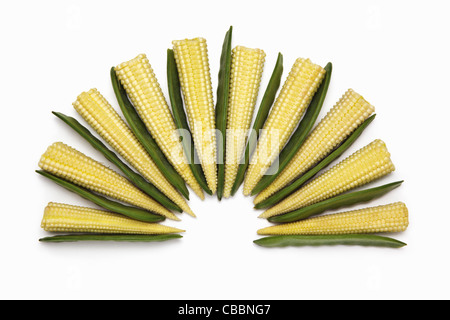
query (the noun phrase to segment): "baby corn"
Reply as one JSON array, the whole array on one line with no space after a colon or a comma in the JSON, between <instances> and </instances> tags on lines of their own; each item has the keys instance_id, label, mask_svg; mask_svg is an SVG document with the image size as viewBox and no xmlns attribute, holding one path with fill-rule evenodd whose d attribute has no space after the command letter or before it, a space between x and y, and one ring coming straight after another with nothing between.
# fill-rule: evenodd
<instances>
[{"instance_id":1,"label":"baby corn","mask_svg":"<svg viewBox=\"0 0 450 320\"><path fill-rule=\"evenodd\" d=\"M405 204L400 202L390 204L339 213L325 215L289 223L272 226L258 230L257 234L264 235L314 235L337 234L377 233L380 232L398 232L406 230L409 224L408 217L408 210Z\"/></svg>"},{"instance_id":2,"label":"baby corn","mask_svg":"<svg viewBox=\"0 0 450 320\"><path fill-rule=\"evenodd\" d=\"M119 64L115 69L118 78L121 82L147 128L171 164L186 182L201 199L204 199L203 191L194 176L190 168L178 135L174 121L168 105L160 86L146 55L142 54L129 61Z\"/></svg>"},{"instance_id":3,"label":"baby corn","mask_svg":"<svg viewBox=\"0 0 450 320\"><path fill-rule=\"evenodd\" d=\"M193 137L194 144L196 148L209 189L215 194L217 187L216 143L215 122L215 114L212 87L206 39L201 38L189 39L173 41L173 50L179 74L180 82L186 108L188 120Z\"/></svg>"},{"instance_id":4,"label":"baby corn","mask_svg":"<svg viewBox=\"0 0 450 320\"><path fill-rule=\"evenodd\" d=\"M73 105L76 110L102 138L146 179L154 185L184 211L193 216L195 216L184 199L167 180L161 172L148 154L119 115L102 95L96 89L92 89L87 92L84 92L79 95Z\"/></svg>"},{"instance_id":5,"label":"baby corn","mask_svg":"<svg viewBox=\"0 0 450 320\"><path fill-rule=\"evenodd\" d=\"M244 195L249 195L254 187L274 161L294 130L320 85L325 73L324 69L318 65L314 64L308 59L298 58L295 62L280 92L264 125L263 130L251 159L250 164L244 182Z\"/></svg>"},{"instance_id":6,"label":"baby corn","mask_svg":"<svg viewBox=\"0 0 450 320\"><path fill-rule=\"evenodd\" d=\"M87 189L130 204L159 214L173 220L180 220L175 215L136 187L124 177L97 161L87 156L75 149L60 142L57 142L48 147L46 151L41 157L39 163L40 168L59 177L81 186Z\"/></svg>"},{"instance_id":7,"label":"baby corn","mask_svg":"<svg viewBox=\"0 0 450 320\"><path fill-rule=\"evenodd\" d=\"M245 146L246 137L250 126L257 97L265 59L265 52L259 49L252 49L240 46L237 46L232 52L231 74L230 81L230 90L228 112L226 140L225 179L224 198L230 197L232 187L234 183L238 168Z\"/></svg>"},{"instance_id":8,"label":"baby corn","mask_svg":"<svg viewBox=\"0 0 450 320\"><path fill-rule=\"evenodd\" d=\"M311 133L293 158L271 185L262 191L255 197L254 201L255 205L270 196L304 173L315 164L324 158L335 148L341 143L363 122L374 112L374 107L367 102L364 98L353 90L349 89L336 104L319 123Z\"/></svg>"},{"instance_id":9,"label":"baby corn","mask_svg":"<svg viewBox=\"0 0 450 320\"><path fill-rule=\"evenodd\" d=\"M356 152L304 186L283 201L269 209L259 216L261 218L268 218L277 215L295 210L335 196L354 188L361 186L390 173L395 170L388 151L384 142L380 140L374 140L374 141Z\"/></svg>"},{"instance_id":10,"label":"baby corn","mask_svg":"<svg viewBox=\"0 0 450 320\"><path fill-rule=\"evenodd\" d=\"M50 202L45 208L41 226L45 231L56 232L71 232L94 233L119 234L163 234L184 232L184 230L167 226L157 223L147 223L128 218L111 212L79 206Z\"/></svg>"}]
</instances>

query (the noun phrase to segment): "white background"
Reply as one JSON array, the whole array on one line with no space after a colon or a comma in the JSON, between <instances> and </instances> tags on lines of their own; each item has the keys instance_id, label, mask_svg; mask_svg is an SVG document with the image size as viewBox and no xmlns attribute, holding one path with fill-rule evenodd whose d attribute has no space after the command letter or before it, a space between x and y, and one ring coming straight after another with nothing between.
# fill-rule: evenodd
<instances>
[{"instance_id":1,"label":"white background","mask_svg":"<svg viewBox=\"0 0 450 320\"><path fill-rule=\"evenodd\" d=\"M0 10L1 50L1 166L0 299L356 299L448 299L450 282L448 182L449 62L449 1L229 1L26 1L2 2ZM99 160L105 159L51 113L53 109L79 118L71 104L80 92L96 87L117 108L109 78L110 67L146 52L166 95L166 51L172 40L201 36L207 38L213 84L216 89L221 45L226 31L231 24L234 28L233 44L264 49L267 55L261 89L265 89L278 53L283 52L285 69L283 81L296 57L308 57L322 66L331 61L334 67L331 84L321 116L332 107L347 88L354 88L376 107L377 118L345 155L350 154L378 137L386 142L398 170L373 185L404 179L404 185L369 205L404 201L410 210L410 225L407 231L392 236L409 244L401 249L338 247L267 249L253 245L257 229L269 225L267 221L258 219L250 198L243 197L240 190L235 197L219 202L213 196L202 202L192 193L190 205L197 215L196 220L183 213L181 223L168 220L163 223L187 230L183 239L159 244L125 243L92 243L42 244L37 239L48 234L39 228L44 207L50 201L89 205L86 201L34 173L40 156L52 142L62 141Z\"/></svg>"}]
</instances>

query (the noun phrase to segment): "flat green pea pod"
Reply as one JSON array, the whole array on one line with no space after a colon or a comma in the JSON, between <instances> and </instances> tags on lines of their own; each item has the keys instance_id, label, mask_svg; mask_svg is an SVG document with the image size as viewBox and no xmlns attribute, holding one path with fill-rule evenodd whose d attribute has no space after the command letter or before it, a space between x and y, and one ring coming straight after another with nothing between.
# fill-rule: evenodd
<instances>
[{"instance_id":1,"label":"flat green pea pod","mask_svg":"<svg viewBox=\"0 0 450 320\"><path fill-rule=\"evenodd\" d=\"M73 129L96 149L102 153L108 161L116 165L133 184L169 210L174 210L178 212L182 212L182 210L158 189L134 171L127 165L112 151L100 140L90 133L91 132L74 118L63 114L59 112L51 112Z\"/></svg>"},{"instance_id":2,"label":"flat green pea pod","mask_svg":"<svg viewBox=\"0 0 450 320\"><path fill-rule=\"evenodd\" d=\"M217 101L215 109L216 124L216 128L221 134L221 141L218 140L218 145L217 152L218 156L217 171L217 196L220 201L223 196L225 177L225 163L226 141L227 117L231 67L232 31L232 27L230 27L226 34L224 39L220 61L220 66L218 78L217 97Z\"/></svg>"},{"instance_id":3,"label":"flat green pea pod","mask_svg":"<svg viewBox=\"0 0 450 320\"><path fill-rule=\"evenodd\" d=\"M279 175L295 155L306 139L311 130L314 125L321 110L326 96L331 78L332 70L332 63L330 62L323 68L326 72L323 80L321 84L310 103L305 114L294 133L292 135L289 141L280 153L279 155L278 168L274 174L268 175L264 175L257 184L252 191L252 196L260 192L270 185Z\"/></svg>"},{"instance_id":4,"label":"flat green pea pod","mask_svg":"<svg viewBox=\"0 0 450 320\"><path fill-rule=\"evenodd\" d=\"M195 147L192 140L192 136L184 109L181 93L181 87L176 63L173 50L168 48L167 53L167 76L169 96L171 104L172 112L175 124L178 130L183 130L187 133L182 138L181 142L183 146L185 153L188 158L190 168L195 178L204 191L210 195L212 195L212 191L208 187L207 182L200 164L196 162L196 154Z\"/></svg>"},{"instance_id":5,"label":"flat green pea pod","mask_svg":"<svg viewBox=\"0 0 450 320\"><path fill-rule=\"evenodd\" d=\"M111 212L118 213L133 219L145 222L157 222L164 221L166 217L148 211L143 209L138 208L124 205L118 202L116 202L102 196L96 194L84 188L65 180L58 177L52 174L42 170L36 170L36 172L51 180L70 191L71 191Z\"/></svg>"},{"instance_id":6,"label":"flat green pea pod","mask_svg":"<svg viewBox=\"0 0 450 320\"><path fill-rule=\"evenodd\" d=\"M398 240L383 236L364 234L347 234L343 235L295 235L269 236L252 241L257 245L265 247L284 247L293 246L297 247L308 246L322 246L345 245L367 246L380 247L400 248L406 246L406 244Z\"/></svg>"},{"instance_id":7,"label":"flat green pea pod","mask_svg":"<svg viewBox=\"0 0 450 320\"><path fill-rule=\"evenodd\" d=\"M344 194L333 197L325 200L285 214L270 217L268 221L276 223L283 223L292 222L308 218L308 217L322 213L328 210L331 210L349 206L369 201L382 196L392 190L400 186L403 182L403 180L376 187Z\"/></svg>"},{"instance_id":8,"label":"flat green pea pod","mask_svg":"<svg viewBox=\"0 0 450 320\"><path fill-rule=\"evenodd\" d=\"M113 66L110 71L110 74L113 87L118 103L129 125L131 130L155 163L156 165L166 178L186 199L189 199L189 192L183 179L169 162L147 129L145 125L132 104L129 100L125 90L118 79Z\"/></svg>"},{"instance_id":9,"label":"flat green pea pod","mask_svg":"<svg viewBox=\"0 0 450 320\"><path fill-rule=\"evenodd\" d=\"M309 180L313 178L318 172L328 166L330 163L338 158L353 144L362 133L365 129L375 118L375 114L374 114L363 122L344 142L324 159L311 169L291 184L280 190L271 196L264 200L254 206L255 209L260 209L269 207L274 205L278 203L285 198L297 190L305 183Z\"/></svg>"},{"instance_id":10,"label":"flat green pea pod","mask_svg":"<svg viewBox=\"0 0 450 320\"><path fill-rule=\"evenodd\" d=\"M159 242L182 238L182 236L178 234L149 235L123 234L72 234L68 235L61 235L46 237L39 239L40 242L60 243L65 242L93 241L105 241L128 242Z\"/></svg>"},{"instance_id":11,"label":"flat green pea pod","mask_svg":"<svg viewBox=\"0 0 450 320\"><path fill-rule=\"evenodd\" d=\"M234 195L244 181L245 174L250 162L250 156L254 151L259 134L260 131L263 127L267 118L274 101L281 82L281 79L283 71L283 57L281 53L279 53L275 66L263 97L251 131L248 139L243 161L239 166L235 181L231 191L231 195Z\"/></svg>"}]
</instances>

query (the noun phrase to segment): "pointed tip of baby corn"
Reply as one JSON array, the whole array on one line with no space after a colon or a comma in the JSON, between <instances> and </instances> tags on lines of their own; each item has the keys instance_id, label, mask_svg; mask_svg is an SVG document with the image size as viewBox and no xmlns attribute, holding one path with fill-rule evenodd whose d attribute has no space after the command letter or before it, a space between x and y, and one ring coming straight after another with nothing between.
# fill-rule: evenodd
<instances>
[{"instance_id":1,"label":"pointed tip of baby corn","mask_svg":"<svg viewBox=\"0 0 450 320\"><path fill-rule=\"evenodd\" d=\"M154 223L154 224L159 226L160 230L157 232L154 233L157 234L170 234L186 232L184 229L180 229L175 227L165 225L157 223Z\"/></svg>"},{"instance_id":2,"label":"pointed tip of baby corn","mask_svg":"<svg viewBox=\"0 0 450 320\"><path fill-rule=\"evenodd\" d=\"M192 188L192 189L197 196L202 200L205 200L205 196L203 190L203 188L202 190L200 186L197 188Z\"/></svg>"},{"instance_id":3,"label":"pointed tip of baby corn","mask_svg":"<svg viewBox=\"0 0 450 320\"><path fill-rule=\"evenodd\" d=\"M181 212L185 212L194 217L195 217L195 215L192 210L189 206L187 202L182 199L178 199L178 201L176 203L180 208L183 211Z\"/></svg>"},{"instance_id":4,"label":"pointed tip of baby corn","mask_svg":"<svg viewBox=\"0 0 450 320\"><path fill-rule=\"evenodd\" d=\"M176 221L181 221L181 219L171 212L169 213L171 214L167 214L164 216L168 219Z\"/></svg>"},{"instance_id":5,"label":"pointed tip of baby corn","mask_svg":"<svg viewBox=\"0 0 450 320\"><path fill-rule=\"evenodd\" d=\"M266 219L270 217L271 215L267 213L267 210L265 211L258 216L258 218Z\"/></svg>"},{"instance_id":6,"label":"pointed tip of baby corn","mask_svg":"<svg viewBox=\"0 0 450 320\"><path fill-rule=\"evenodd\" d=\"M186 232L185 230L173 227L168 227L171 232L169 233L179 233Z\"/></svg>"},{"instance_id":7,"label":"pointed tip of baby corn","mask_svg":"<svg viewBox=\"0 0 450 320\"><path fill-rule=\"evenodd\" d=\"M185 210L186 213L195 218L196 218L196 216L193 211L189 208Z\"/></svg>"},{"instance_id":8,"label":"pointed tip of baby corn","mask_svg":"<svg viewBox=\"0 0 450 320\"><path fill-rule=\"evenodd\" d=\"M269 235L270 233L270 231L272 227L267 227L265 228L264 228L257 230L257 234L260 235Z\"/></svg>"},{"instance_id":9,"label":"pointed tip of baby corn","mask_svg":"<svg viewBox=\"0 0 450 320\"><path fill-rule=\"evenodd\" d=\"M267 219L273 216L278 215L285 213L286 212L281 212L276 211L276 206L272 206L274 207L269 208L259 215L259 218L262 218Z\"/></svg>"},{"instance_id":10,"label":"pointed tip of baby corn","mask_svg":"<svg viewBox=\"0 0 450 320\"><path fill-rule=\"evenodd\" d=\"M272 192L271 194L270 187L272 185L270 185L264 189L257 194L253 201L254 204L256 205L260 203L265 200L273 194Z\"/></svg>"},{"instance_id":11,"label":"pointed tip of baby corn","mask_svg":"<svg viewBox=\"0 0 450 320\"><path fill-rule=\"evenodd\" d=\"M253 202L255 206L256 205L258 204L263 200L262 197L259 196L259 194L254 198Z\"/></svg>"},{"instance_id":12,"label":"pointed tip of baby corn","mask_svg":"<svg viewBox=\"0 0 450 320\"><path fill-rule=\"evenodd\" d=\"M217 180L213 183L208 183L208 186L212 193L212 195L215 195L217 192Z\"/></svg>"}]
</instances>

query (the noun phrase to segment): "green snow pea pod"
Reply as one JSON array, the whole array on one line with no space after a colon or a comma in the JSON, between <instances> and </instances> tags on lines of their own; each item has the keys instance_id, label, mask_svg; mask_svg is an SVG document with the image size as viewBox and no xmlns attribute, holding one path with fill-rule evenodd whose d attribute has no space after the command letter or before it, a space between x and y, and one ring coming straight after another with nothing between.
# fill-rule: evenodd
<instances>
[{"instance_id":1,"label":"green snow pea pod","mask_svg":"<svg viewBox=\"0 0 450 320\"><path fill-rule=\"evenodd\" d=\"M218 156L217 171L217 196L220 201L223 197L225 177L225 163L226 141L226 137L227 121L230 79L231 67L232 31L232 25L227 32L223 43L220 61L220 66L218 78L217 97L217 101L215 109L216 125L216 129L221 133L220 142L218 139L218 147L217 152Z\"/></svg>"},{"instance_id":2,"label":"green snow pea pod","mask_svg":"<svg viewBox=\"0 0 450 320\"><path fill-rule=\"evenodd\" d=\"M398 248L405 246L407 244L392 238L382 236L366 234L346 234L344 235L293 235L271 236L261 238L253 241L257 245L265 247L284 247L291 246L302 247L300 246L348 245L368 246Z\"/></svg>"},{"instance_id":3,"label":"green snow pea pod","mask_svg":"<svg viewBox=\"0 0 450 320\"><path fill-rule=\"evenodd\" d=\"M281 223L292 222L307 218L311 216L319 214L327 210L337 209L343 207L351 206L352 205L369 201L382 196L402 184L403 180L376 187L358 191L342 194L308 206L280 215L270 217L267 221Z\"/></svg>"},{"instance_id":4,"label":"green snow pea pod","mask_svg":"<svg viewBox=\"0 0 450 320\"><path fill-rule=\"evenodd\" d=\"M158 242L181 238L183 237L178 234L147 235L125 234L70 234L68 235L61 235L46 237L39 239L40 242L47 242L56 243L67 242L90 241L106 241L129 242Z\"/></svg>"}]
</instances>

